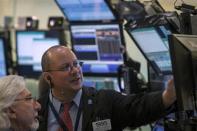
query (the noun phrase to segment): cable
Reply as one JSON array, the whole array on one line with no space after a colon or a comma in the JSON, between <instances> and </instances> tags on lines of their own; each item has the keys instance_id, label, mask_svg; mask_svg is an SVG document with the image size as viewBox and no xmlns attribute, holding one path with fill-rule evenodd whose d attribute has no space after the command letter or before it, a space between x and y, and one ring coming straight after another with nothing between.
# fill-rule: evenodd
<instances>
[{"instance_id":1,"label":"cable","mask_svg":"<svg viewBox=\"0 0 197 131\"><path fill-rule=\"evenodd\" d=\"M177 0L175 0L174 4L174 8L175 8Z\"/></svg>"},{"instance_id":2,"label":"cable","mask_svg":"<svg viewBox=\"0 0 197 131\"><path fill-rule=\"evenodd\" d=\"M180 7L178 6L176 6L176 4L178 0L175 0L174 5L175 10L177 8L175 7ZM183 5L184 2L185 3L183 0L181 0Z\"/></svg>"}]
</instances>

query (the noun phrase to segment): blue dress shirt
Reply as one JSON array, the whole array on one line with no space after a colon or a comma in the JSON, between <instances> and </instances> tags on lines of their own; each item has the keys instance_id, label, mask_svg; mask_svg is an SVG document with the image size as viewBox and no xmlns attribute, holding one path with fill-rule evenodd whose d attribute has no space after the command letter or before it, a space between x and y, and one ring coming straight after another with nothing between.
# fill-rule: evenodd
<instances>
[{"instance_id":1,"label":"blue dress shirt","mask_svg":"<svg viewBox=\"0 0 197 131\"><path fill-rule=\"evenodd\" d=\"M75 125L77 114L79 107L80 101L82 94L82 89L80 89L75 96L73 100L73 103L69 111L69 115L70 114L73 126L74 129ZM49 110L48 115L48 131L57 131L60 127L60 126L55 117L50 107L51 106L48 106ZM49 100L50 99L54 106L56 111L59 112L60 110L61 102L54 97L52 95L50 90L49 96ZM82 116L83 116L81 112L81 116L79 121L78 130L76 131L81 131L82 129Z\"/></svg>"}]
</instances>

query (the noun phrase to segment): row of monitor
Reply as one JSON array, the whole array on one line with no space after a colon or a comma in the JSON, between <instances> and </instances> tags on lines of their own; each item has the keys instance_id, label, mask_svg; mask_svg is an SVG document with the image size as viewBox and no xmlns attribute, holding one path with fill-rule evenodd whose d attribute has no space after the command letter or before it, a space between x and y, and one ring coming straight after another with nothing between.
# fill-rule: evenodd
<instances>
[{"instance_id":1,"label":"row of monitor","mask_svg":"<svg viewBox=\"0 0 197 131\"><path fill-rule=\"evenodd\" d=\"M83 61L84 63L83 69L84 73L105 73L103 74L112 73L117 73L118 66L124 63L123 56L120 48L123 42L122 39L122 32L120 26L117 24L95 24L82 25L76 24L78 25L71 25L70 30L71 30L72 46L79 60ZM147 27L132 29L130 28L126 29L134 41L145 57L150 63L158 74L172 74L172 70L170 57L169 50L168 37L171 33L170 29L163 25L159 26L151 27ZM19 67L18 70L23 73L31 71L41 71L40 60L43 52L48 48L52 46L60 43L61 34L57 32L40 30L38 31L21 31L17 30L16 33L17 59ZM1 57L1 61L4 61L4 55L6 54L1 51ZM1 37L1 50L4 48L3 40Z\"/></svg>"},{"instance_id":2,"label":"row of monitor","mask_svg":"<svg viewBox=\"0 0 197 131\"><path fill-rule=\"evenodd\" d=\"M105 75L112 75L117 74L117 70L120 65L124 63L123 56L120 48L122 44L122 34L120 26L117 24L87 24L80 25L78 24L70 26L73 49L77 55L78 59L84 62L84 64L82 68L84 73L88 75L94 74ZM41 67L40 63L41 57L44 51L51 46L59 44L59 35L51 36L55 34L54 32L40 31L17 31L16 34L17 49L18 63L18 70L20 74L26 75L30 74L34 76L38 75L41 71ZM168 40L168 35L172 33L164 25L156 27L147 27L128 30L129 33L139 48L150 62L155 70L159 73L165 74L168 73L172 73L169 53Z\"/></svg>"},{"instance_id":3,"label":"row of monitor","mask_svg":"<svg viewBox=\"0 0 197 131\"><path fill-rule=\"evenodd\" d=\"M122 30L118 23L112 23L110 24L74 24L70 26L72 45L73 50L76 54L79 60L84 62L82 69L85 75L104 75L102 76L111 75L116 75L118 67L124 63L124 59L121 50L121 46L123 42L122 37ZM16 33L17 67L19 74L24 75L28 77L37 77L41 72L41 57L45 50L54 45L60 44L62 34L57 31L45 31L47 30L31 31L17 30ZM134 41L134 42L152 66L156 73L160 75L172 74L172 69L170 55L169 51L168 36L172 34L169 28L165 25L158 25L160 26L148 27L134 28L134 29L126 27L128 33ZM1 54L1 75L6 74L7 71L2 69L5 68L5 55L3 39L0 40Z\"/></svg>"},{"instance_id":4,"label":"row of monitor","mask_svg":"<svg viewBox=\"0 0 197 131\"><path fill-rule=\"evenodd\" d=\"M120 49L122 42L123 44L122 38L122 34L121 27L116 23L107 24L101 23L103 24L99 24L93 25L95 24L72 25L70 26L72 42L72 46L73 50L76 54L79 60L84 62L82 69L85 75L94 75L107 76L105 75L112 76L117 74L117 69L120 65L124 63L123 57L122 53ZM23 75L27 77L38 77L41 73L41 59L42 55L49 47L60 44L60 43L64 45L66 43L61 43L62 34L56 30L31 30L33 31L27 30L16 30L16 45L17 67L17 71L19 75ZM3 40L1 40L1 63L3 62L6 63L5 53L3 46L7 43L3 43ZM5 71L1 67L2 76L8 73ZM1 64L5 68L6 68L5 64Z\"/></svg>"}]
</instances>

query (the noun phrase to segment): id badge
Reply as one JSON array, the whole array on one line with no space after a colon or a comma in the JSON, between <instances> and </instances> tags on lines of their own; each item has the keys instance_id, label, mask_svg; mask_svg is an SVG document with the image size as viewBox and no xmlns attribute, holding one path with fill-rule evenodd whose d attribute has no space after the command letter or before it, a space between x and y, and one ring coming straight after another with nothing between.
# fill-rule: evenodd
<instances>
[{"instance_id":1,"label":"id badge","mask_svg":"<svg viewBox=\"0 0 197 131\"><path fill-rule=\"evenodd\" d=\"M111 130L112 126L111 128L111 123L110 119L106 119L104 120L96 121L92 123L93 129L93 131L104 131Z\"/></svg>"}]
</instances>

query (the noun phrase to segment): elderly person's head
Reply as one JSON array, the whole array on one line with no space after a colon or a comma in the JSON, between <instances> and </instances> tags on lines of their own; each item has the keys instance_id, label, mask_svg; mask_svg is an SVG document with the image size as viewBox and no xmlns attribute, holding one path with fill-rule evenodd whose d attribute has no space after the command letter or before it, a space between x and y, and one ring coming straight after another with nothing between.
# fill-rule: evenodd
<instances>
[{"instance_id":1,"label":"elderly person's head","mask_svg":"<svg viewBox=\"0 0 197 131\"><path fill-rule=\"evenodd\" d=\"M39 103L32 99L31 93L30 92L26 87L25 81L23 77L15 75L8 75L10 76L1 77L0 80L0 130L4 129L8 129L20 131L36 130L38 127L38 118L37 120L38 115L38 111L41 108Z\"/></svg>"}]
</instances>

